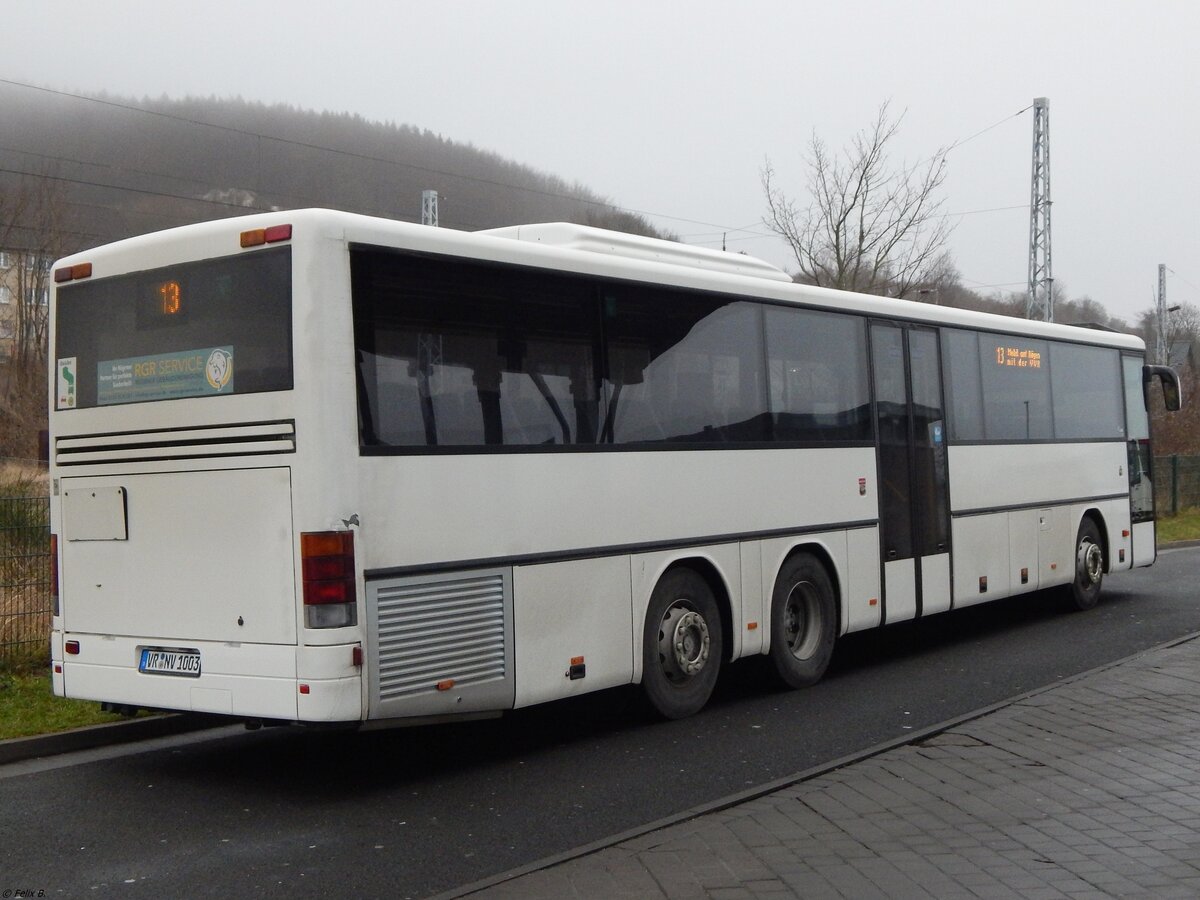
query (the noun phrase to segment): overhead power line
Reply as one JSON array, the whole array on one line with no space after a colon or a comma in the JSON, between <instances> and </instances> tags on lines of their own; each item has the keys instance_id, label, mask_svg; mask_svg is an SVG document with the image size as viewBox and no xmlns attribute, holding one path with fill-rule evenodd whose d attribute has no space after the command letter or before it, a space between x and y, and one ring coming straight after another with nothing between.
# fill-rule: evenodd
<instances>
[{"instance_id":1,"label":"overhead power line","mask_svg":"<svg viewBox=\"0 0 1200 900\"><path fill-rule=\"evenodd\" d=\"M681 238L717 237L733 233L745 233L751 237L727 239L728 242L775 236L773 232L755 230L765 227L760 221L740 226L730 226L671 214L624 206L608 201L470 175L269 134L119 102L31 84L11 79L0 78L0 84L176 122L186 125L217 130L260 141L269 141L284 145L407 169L428 176L438 176L538 195L560 200L656 219L710 228L715 231L682 235ZM230 189L230 185L218 186L185 176L126 168L6 147L0 148L42 159L65 162L194 184L209 191ZM266 210L261 206L250 206L171 193L48 175L72 183L134 192L154 196L200 203L211 203L233 209ZM1027 111L1029 106L947 146L939 155L945 155ZM949 216L973 215L1027 207L1009 206L945 214ZM289 193L276 195L286 199L299 200L306 205L321 202ZM461 222L469 228L489 227L477 223ZM411 221L416 219L388 212L389 216ZM13 170L0 170L39 177L42 173L20 173ZM257 195L260 191L233 187Z\"/></svg>"},{"instance_id":2,"label":"overhead power line","mask_svg":"<svg viewBox=\"0 0 1200 900\"><path fill-rule=\"evenodd\" d=\"M1177 278L1185 284L1200 293L1200 287L1190 281L1175 270L1169 267L1166 267L1166 272Z\"/></svg>"},{"instance_id":3,"label":"overhead power line","mask_svg":"<svg viewBox=\"0 0 1200 900\"><path fill-rule=\"evenodd\" d=\"M258 140L343 156L349 158L399 167L423 174L457 179L473 183L519 191L566 201L639 215L715 228L724 228L718 224L662 213L625 207L605 200L587 198L561 192L469 175L367 154L266 134L127 104L34 85L0 77L0 84L105 106L139 114L154 116L194 126L210 128Z\"/></svg>"}]
</instances>

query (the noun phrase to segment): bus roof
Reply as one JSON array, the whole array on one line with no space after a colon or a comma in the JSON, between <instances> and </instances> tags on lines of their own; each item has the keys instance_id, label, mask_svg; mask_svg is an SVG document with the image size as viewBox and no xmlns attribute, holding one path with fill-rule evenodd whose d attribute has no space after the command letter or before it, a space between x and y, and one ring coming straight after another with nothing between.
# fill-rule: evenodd
<instances>
[{"instance_id":1,"label":"bus roof","mask_svg":"<svg viewBox=\"0 0 1200 900\"><path fill-rule=\"evenodd\" d=\"M173 262L243 252L236 239L241 232L291 222L299 239L315 233L353 243L374 244L574 272L589 275L748 295L756 298L884 318L895 318L933 325L971 328L1142 351L1146 346L1140 337L1085 327L1044 322L794 283L785 272L758 258L570 223L542 223L466 232L326 209L296 209L202 222L126 239L64 258L55 267L95 261L95 277L150 268Z\"/></svg>"}]
</instances>

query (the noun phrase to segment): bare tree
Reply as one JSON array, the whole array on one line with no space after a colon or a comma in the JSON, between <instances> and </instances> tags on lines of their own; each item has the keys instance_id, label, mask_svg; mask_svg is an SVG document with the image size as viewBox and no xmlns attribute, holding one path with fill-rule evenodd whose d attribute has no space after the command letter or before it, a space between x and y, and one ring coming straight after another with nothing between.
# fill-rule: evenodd
<instances>
[{"instance_id":1,"label":"bare tree","mask_svg":"<svg viewBox=\"0 0 1200 900\"><path fill-rule=\"evenodd\" d=\"M887 101L881 105L873 125L855 135L852 146L836 156L814 132L808 157L810 205L805 209L779 188L774 168L768 160L760 174L769 212L764 223L787 241L799 265L801 279L817 285L902 297L921 285L936 283L950 263L944 248L952 227L941 211L944 200L938 195L947 173L944 148L926 162L910 167L891 168L889 161L889 146L897 133L902 116L891 118Z\"/></svg>"},{"instance_id":2,"label":"bare tree","mask_svg":"<svg viewBox=\"0 0 1200 900\"><path fill-rule=\"evenodd\" d=\"M0 245L7 265L0 269L0 282L8 298L2 322L8 355L0 365L0 413L6 425L0 438L0 456L31 456L36 453L38 429L45 428L47 376L48 299L51 263L69 249L63 244L66 201L59 181L49 176L27 177L10 186L0 187Z\"/></svg>"}]
</instances>

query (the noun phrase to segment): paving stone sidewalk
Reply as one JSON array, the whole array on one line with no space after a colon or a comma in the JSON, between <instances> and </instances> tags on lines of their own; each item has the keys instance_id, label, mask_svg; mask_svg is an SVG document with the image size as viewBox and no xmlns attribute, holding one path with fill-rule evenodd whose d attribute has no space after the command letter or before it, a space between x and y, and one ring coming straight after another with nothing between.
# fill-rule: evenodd
<instances>
[{"instance_id":1,"label":"paving stone sidewalk","mask_svg":"<svg viewBox=\"0 0 1200 900\"><path fill-rule=\"evenodd\" d=\"M898 747L762 797L644 835L597 852L490 887L470 896L490 898L856 898L1003 898L1200 897L1200 640L1194 639L1145 654L1051 688L916 743Z\"/></svg>"}]
</instances>

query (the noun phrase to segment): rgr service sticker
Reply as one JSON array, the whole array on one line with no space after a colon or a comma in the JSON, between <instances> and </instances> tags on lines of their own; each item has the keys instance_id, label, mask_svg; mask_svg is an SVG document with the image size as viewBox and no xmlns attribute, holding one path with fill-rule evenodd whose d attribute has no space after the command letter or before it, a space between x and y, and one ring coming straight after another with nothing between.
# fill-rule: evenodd
<instances>
[{"instance_id":1,"label":"rgr service sticker","mask_svg":"<svg viewBox=\"0 0 1200 900\"><path fill-rule=\"evenodd\" d=\"M77 397L77 357L58 359L57 368L57 400L56 409L76 409Z\"/></svg>"},{"instance_id":2,"label":"rgr service sticker","mask_svg":"<svg viewBox=\"0 0 1200 900\"><path fill-rule=\"evenodd\" d=\"M234 351L231 346L167 352L156 355L100 361L97 366L97 404L101 406L122 403L153 401L220 394L232 394L234 390Z\"/></svg>"}]
</instances>

